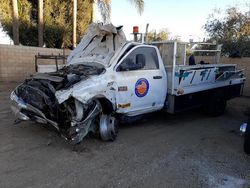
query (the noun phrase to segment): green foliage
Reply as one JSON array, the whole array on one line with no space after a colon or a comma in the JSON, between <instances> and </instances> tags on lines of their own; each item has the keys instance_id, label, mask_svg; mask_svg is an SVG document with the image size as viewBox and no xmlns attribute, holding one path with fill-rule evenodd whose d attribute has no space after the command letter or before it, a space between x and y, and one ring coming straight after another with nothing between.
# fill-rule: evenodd
<instances>
[{"instance_id":1,"label":"green foliage","mask_svg":"<svg viewBox=\"0 0 250 188\"><path fill-rule=\"evenodd\" d=\"M240 12L236 7L231 7L226 10L226 14L220 19L221 14L218 10L211 14L206 23L204 27L209 37L209 41L215 41L219 43L223 44L222 50L222 54L233 57L250 57L250 12Z\"/></svg>"},{"instance_id":2,"label":"green foliage","mask_svg":"<svg viewBox=\"0 0 250 188\"><path fill-rule=\"evenodd\" d=\"M130 0L131 3L135 5L133 6L135 6L137 10L140 15L143 13L144 9L144 3L145 5L144 0Z\"/></svg>"},{"instance_id":3,"label":"green foliage","mask_svg":"<svg viewBox=\"0 0 250 188\"><path fill-rule=\"evenodd\" d=\"M71 40L72 36L72 17L73 5L72 1L66 0L44 0L44 40L46 47L54 48L71 47L73 42ZM18 0L19 26L19 35L20 43L23 45L38 46L38 0ZM86 30L92 19L92 0L78 0L77 9L78 7L77 18L77 30L78 42L86 31ZM4 31L6 31L9 36L13 39L12 24L12 6L11 1L0 0L0 21Z\"/></svg>"},{"instance_id":4,"label":"green foliage","mask_svg":"<svg viewBox=\"0 0 250 188\"><path fill-rule=\"evenodd\" d=\"M167 29L161 29L158 33L154 30L153 30L149 32L148 31L147 40L148 42L157 41L165 41L169 39L169 33Z\"/></svg>"}]
</instances>

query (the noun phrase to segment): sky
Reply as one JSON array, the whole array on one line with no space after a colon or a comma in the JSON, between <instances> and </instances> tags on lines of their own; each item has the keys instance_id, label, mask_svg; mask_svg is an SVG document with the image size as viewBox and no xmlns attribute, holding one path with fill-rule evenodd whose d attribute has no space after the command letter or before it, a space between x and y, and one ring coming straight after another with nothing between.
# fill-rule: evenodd
<instances>
[{"instance_id":1,"label":"sky","mask_svg":"<svg viewBox=\"0 0 250 188\"><path fill-rule=\"evenodd\" d=\"M170 37L179 36L184 41L188 41L189 39L193 39L196 41L203 40L204 37L206 37L204 29L201 27L205 24L209 14L211 14L215 8L219 8L223 10L231 6L237 6L241 9L245 10L250 10L250 4L247 8L246 3L250 3L250 0L174 0L145 0L145 6L143 14L140 16L134 6L130 0L112 0L112 4L111 9L112 9L111 18L112 23L117 26L122 24L124 27L123 29L128 39L132 38L131 34L133 26L139 26L139 32L145 33L146 24L149 23L149 31L154 30L158 31L161 29L167 28L170 33ZM10 44L10 40L8 36L4 33L0 26L0 43Z\"/></svg>"},{"instance_id":2,"label":"sky","mask_svg":"<svg viewBox=\"0 0 250 188\"><path fill-rule=\"evenodd\" d=\"M0 44L13 44L13 43L9 36L4 32L3 31L2 26L1 28L1 23L0 25Z\"/></svg>"},{"instance_id":3,"label":"sky","mask_svg":"<svg viewBox=\"0 0 250 188\"><path fill-rule=\"evenodd\" d=\"M160 29L167 28L170 33L171 37L176 36L181 36L181 40L187 41L191 38L198 40L202 40L205 36L205 30L201 27L205 24L209 14L211 14L215 8L225 9L231 6L237 5L240 9L250 10L250 4L247 8L246 3L250 3L250 0L174 0L145 0L145 6L143 14L140 16L137 12L130 0L112 0L112 9L111 20L114 25L123 25L126 36L132 38L131 34L133 26L139 26L139 30L143 33L145 32L146 24L149 23L149 31L157 29L157 31Z\"/></svg>"}]
</instances>

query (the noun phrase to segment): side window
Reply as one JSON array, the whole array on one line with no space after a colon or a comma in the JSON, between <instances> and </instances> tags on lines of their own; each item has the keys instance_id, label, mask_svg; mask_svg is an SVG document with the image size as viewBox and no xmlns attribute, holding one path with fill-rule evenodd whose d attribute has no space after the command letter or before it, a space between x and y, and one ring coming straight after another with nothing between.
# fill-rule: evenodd
<instances>
[{"instance_id":1,"label":"side window","mask_svg":"<svg viewBox=\"0 0 250 188\"><path fill-rule=\"evenodd\" d=\"M139 47L132 51L122 62L117 69L117 71L123 71L142 70L148 70L157 69L159 68L159 64L157 54L155 49L151 47Z\"/></svg>"}]
</instances>

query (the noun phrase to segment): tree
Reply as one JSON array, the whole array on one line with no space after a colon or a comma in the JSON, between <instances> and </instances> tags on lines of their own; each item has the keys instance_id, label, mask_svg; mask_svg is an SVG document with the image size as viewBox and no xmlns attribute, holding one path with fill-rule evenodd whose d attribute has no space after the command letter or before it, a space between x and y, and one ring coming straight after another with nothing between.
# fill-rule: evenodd
<instances>
[{"instance_id":1,"label":"tree","mask_svg":"<svg viewBox=\"0 0 250 188\"><path fill-rule=\"evenodd\" d=\"M48 47L62 48L63 47L72 47L72 37L73 33L72 30L73 25L72 21L73 7L71 1L67 0L44 0L43 19L43 27L44 44ZM38 46L38 0L18 0L19 26L19 40L22 45ZM77 5L78 10L77 19L77 41L79 41L86 31L88 27L92 20L92 0L78 0ZM0 0L0 21L2 25L4 31L13 39L13 34L12 25L13 21L12 12L12 5L11 1Z\"/></svg>"},{"instance_id":2,"label":"tree","mask_svg":"<svg viewBox=\"0 0 250 188\"><path fill-rule=\"evenodd\" d=\"M19 45L19 24L18 13L18 9L17 0L12 0L12 4L13 16L13 21L12 25L13 29L13 40L15 45Z\"/></svg>"},{"instance_id":3,"label":"tree","mask_svg":"<svg viewBox=\"0 0 250 188\"><path fill-rule=\"evenodd\" d=\"M231 7L226 10L226 14L220 19L217 17L221 17L221 11L213 11L216 13L211 14L208 19L204 27L209 37L209 41L217 41L217 43L223 44L222 50L222 54L227 55L233 57L246 56L250 56L250 12L241 12L235 7Z\"/></svg>"},{"instance_id":4,"label":"tree","mask_svg":"<svg viewBox=\"0 0 250 188\"><path fill-rule=\"evenodd\" d=\"M169 32L166 28L164 29L160 29L160 30L157 34L156 30L151 30L147 35L147 40L148 42L157 41L165 41L169 39Z\"/></svg>"},{"instance_id":5,"label":"tree","mask_svg":"<svg viewBox=\"0 0 250 188\"><path fill-rule=\"evenodd\" d=\"M77 0L73 0L73 28L72 26L73 32L73 36L72 40L73 48L77 47L76 46L76 40L77 36L76 35L77 21Z\"/></svg>"},{"instance_id":6,"label":"tree","mask_svg":"<svg viewBox=\"0 0 250 188\"><path fill-rule=\"evenodd\" d=\"M43 22L43 0L38 0L38 46L41 47L42 47L44 43L43 40L43 31L44 33L43 27L44 23Z\"/></svg>"},{"instance_id":7,"label":"tree","mask_svg":"<svg viewBox=\"0 0 250 188\"><path fill-rule=\"evenodd\" d=\"M79 10L77 14L73 13L73 4L68 0L11 0L17 2L18 11L12 11L12 1L0 0L0 21L5 32L13 39L16 37L22 45L37 46L43 46L44 43L46 47L53 47L57 48L68 47L72 47L76 41L79 41L87 29L93 18L93 3L96 2L104 19L104 23L110 23L111 0L73 0L73 2L77 2L77 9ZM144 5L144 0L130 0L135 6L140 14L142 13ZM18 16L14 17L12 13L19 12L19 19L17 24L13 24ZM73 16L77 23L71 21ZM19 37L16 36L19 30ZM76 29L76 33L72 32ZM18 27L19 25L19 29L15 29ZM74 40L70 39L74 38Z\"/></svg>"},{"instance_id":8,"label":"tree","mask_svg":"<svg viewBox=\"0 0 250 188\"><path fill-rule=\"evenodd\" d=\"M111 0L95 0L95 2L96 2L102 17L104 23L110 23L111 6ZM134 4L135 7L140 15L141 15L144 9L144 0L128 0L133 4Z\"/></svg>"}]
</instances>

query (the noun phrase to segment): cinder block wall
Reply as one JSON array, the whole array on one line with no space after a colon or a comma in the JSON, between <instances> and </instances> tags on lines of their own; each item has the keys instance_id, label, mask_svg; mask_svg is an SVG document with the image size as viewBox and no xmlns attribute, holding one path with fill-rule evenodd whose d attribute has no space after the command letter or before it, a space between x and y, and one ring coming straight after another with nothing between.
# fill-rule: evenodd
<instances>
[{"instance_id":1,"label":"cinder block wall","mask_svg":"<svg viewBox=\"0 0 250 188\"><path fill-rule=\"evenodd\" d=\"M35 73L35 55L39 54L44 55L59 55L59 54L63 55L63 50L61 49L43 48L36 47L22 46L6 45L0 44L0 81L21 81L28 77L30 75ZM38 63L43 64L55 64L55 60L39 60ZM68 55L70 52L70 50L65 50L65 54ZM61 63L63 62L58 62Z\"/></svg>"}]
</instances>

